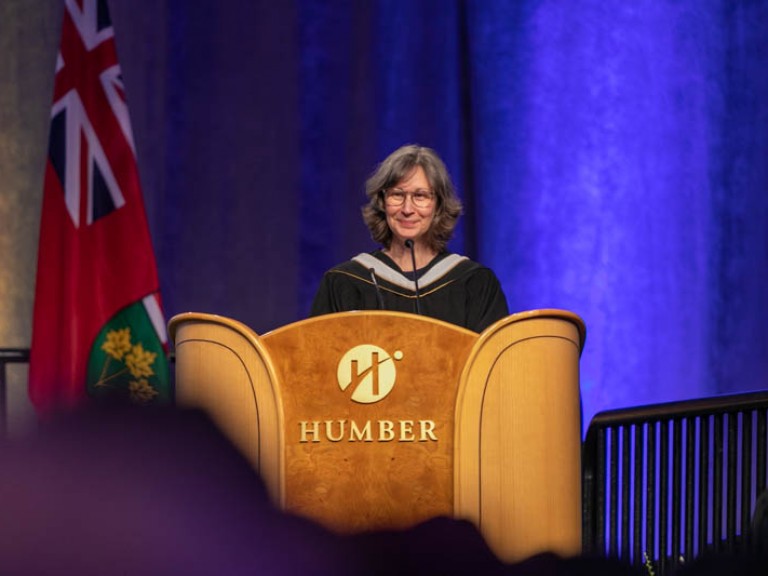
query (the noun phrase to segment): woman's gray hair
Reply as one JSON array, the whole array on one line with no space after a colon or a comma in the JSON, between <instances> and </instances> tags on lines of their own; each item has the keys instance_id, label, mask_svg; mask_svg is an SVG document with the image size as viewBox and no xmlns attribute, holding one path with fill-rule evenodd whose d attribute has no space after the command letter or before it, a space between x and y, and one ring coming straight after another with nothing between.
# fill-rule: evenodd
<instances>
[{"instance_id":1,"label":"woman's gray hair","mask_svg":"<svg viewBox=\"0 0 768 576\"><path fill-rule=\"evenodd\" d=\"M367 181L365 191L369 201L362 209L363 218L371 233L373 240L386 248L390 247L393 235L387 223L384 201L384 191L405 179L419 166L423 169L431 190L435 195L435 208L433 221L425 237L426 244L437 252L442 252L451 238L458 219L462 212L462 205L456 193L448 171L439 156L432 149L416 145L406 145L393 152L381 163Z\"/></svg>"}]
</instances>

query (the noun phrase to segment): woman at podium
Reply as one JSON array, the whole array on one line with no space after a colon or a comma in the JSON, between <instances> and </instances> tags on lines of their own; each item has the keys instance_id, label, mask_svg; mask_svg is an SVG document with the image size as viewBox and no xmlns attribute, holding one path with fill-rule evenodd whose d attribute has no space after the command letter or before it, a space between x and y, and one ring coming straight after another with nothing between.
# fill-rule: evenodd
<instances>
[{"instance_id":1,"label":"woman at podium","mask_svg":"<svg viewBox=\"0 0 768 576\"><path fill-rule=\"evenodd\" d=\"M421 314L479 332L508 314L507 302L497 277L492 270L464 256L448 252L446 248L463 208L444 164L432 149L415 145L408 145L400 148L387 157L366 182L367 203L363 208L363 218L374 240L382 247L370 253L362 253L326 272L319 287L312 306L311 315L357 310L386 310Z\"/></svg>"}]
</instances>

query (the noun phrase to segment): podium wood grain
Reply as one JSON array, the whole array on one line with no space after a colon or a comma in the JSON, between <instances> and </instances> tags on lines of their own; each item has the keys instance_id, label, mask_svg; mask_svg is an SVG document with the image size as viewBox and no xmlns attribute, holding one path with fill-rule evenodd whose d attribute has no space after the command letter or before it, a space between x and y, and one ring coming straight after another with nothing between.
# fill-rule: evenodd
<instances>
[{"instance_id":1,"label":"podium wood grain","mask_svg":"<svg viewBox=\"0 0 768 576\"><path fill-rule=\"evenodd\" d=\"M241 323L215 315L188 313L172 318L169 329L176 346L178 403L203 408L260 472L272 497L285 510L311 518L340 533L405 528L439 515L467 518L477 525L498 557L510 562L547 549L565 555L581 551L580 439L578 365L584 334L583 322L570 312L543 309L509 316L479 334L424 317L392 312L355 312L329 315L301 321L260 336ZM341 389L338 373L341 358L361 344L379 347L381 368L389 361L396 374L391 392L377 402L363 403L352 400L356 385ZM392 422L394 438L379 438L379 422ZM324 433L328 425L333 441ZM419 429L424 420L428 433ZM368 434L360 434L368 422Z\"/></svg>"}]
</instances>

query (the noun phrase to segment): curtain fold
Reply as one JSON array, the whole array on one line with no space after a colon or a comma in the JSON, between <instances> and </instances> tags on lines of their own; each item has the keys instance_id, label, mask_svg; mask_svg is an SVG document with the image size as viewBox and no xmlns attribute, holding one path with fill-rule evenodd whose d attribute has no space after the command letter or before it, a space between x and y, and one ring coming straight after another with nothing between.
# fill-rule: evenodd
<instances>
[{"instance_id":1,"label":"curtain fold","mask_svg":"<svg viewBox=\"0 0 768 576\"><path fill-rule=\"evenodd\" d=\"M416 142L436 149L446 161L467 210L451 248L483 262L498 273L513 311L547 307L571 309L585 319L589 333L581 365L585 421L601 409L762 388L768 380L768 237L768 7L759 2L714 0L624 1L303 0L284 2L237 0L220 3L110 2L134 127L140 171L167 312L204 311L235 317L262 333L305 317L323 271L373 245L360 217L364 181L378 162L399 145ZM15 101L13 87L54 62L51 54L31 61L16 43L15 66L3 67L2 101ZM45 134L29 134L15 123L0 147L0 170L14 162L10 140L30 137L44 145ZM50 99L51 77L36 84L42 117ZM23 207L28 215L39 209L39 195ZM38 183L44 166L25 168ZM23 237L36 242L37 230ZM55 10L40 0L39 9Z\"/></svg>"}]
</instances>

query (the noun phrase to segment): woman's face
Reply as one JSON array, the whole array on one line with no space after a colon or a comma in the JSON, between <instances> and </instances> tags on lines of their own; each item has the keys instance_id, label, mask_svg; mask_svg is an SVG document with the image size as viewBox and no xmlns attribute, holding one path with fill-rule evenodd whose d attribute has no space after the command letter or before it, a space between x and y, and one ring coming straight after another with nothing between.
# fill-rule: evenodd
<instances>
[{"instance_id":1,"label":"woman's face","mask_svg":"<svg viewBox=\"0 0 768 576\"><path fill-rule=\"evenodd\" d=\"M428 232L433 221L436 203L436 198L426 207L418 207L414 205L412 193L420 192L433 193L425 173L422 167L417 166L410 174L389 189L406 192L404 202L398 206L391 206L385 202L386 217L388 225L396 239L402 242L409 239L416 242Z\"/></svg>"}]
</instances>

